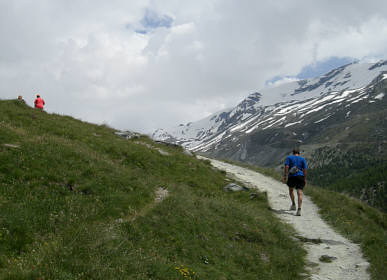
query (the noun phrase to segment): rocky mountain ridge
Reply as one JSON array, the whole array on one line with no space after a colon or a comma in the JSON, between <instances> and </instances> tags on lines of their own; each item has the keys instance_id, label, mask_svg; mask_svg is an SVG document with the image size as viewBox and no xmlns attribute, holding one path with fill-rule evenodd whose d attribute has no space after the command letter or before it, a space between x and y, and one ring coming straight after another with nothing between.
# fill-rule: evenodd
<instances>
[{"instance_id":1,"label":"rocky mountain ridge","mask_svg":"<svg viewBox=\"0 0 387 280\"><path fill-rule=\"evenodd\" d=\"M327 123L350 120L359 104L376 105L384 102L386 91L374 92L374 87L387 79L387 61L382 61L374 64L355 63L343 66L333 70L321 77L293 82L265 89L251 94L234 108L218 113L196 122L190 123L166 130L162 129L158 130L153 134L153 138L160 140L177 143L197 152L261 164L274 164L278 156L273 158L269 148L264 150L272 160L265 160L266 156L250 160L247 148L248 144L253 138L255 142L270 144L278 149L284 149L288 152L290 146L306 144L309 138L325 127ZM280 129L277 135L271 135L272 129ZM313 131L308 131L305 127L310 127ZM279 153L283 156L284 151Z\"/></svg>"}]
</instances>

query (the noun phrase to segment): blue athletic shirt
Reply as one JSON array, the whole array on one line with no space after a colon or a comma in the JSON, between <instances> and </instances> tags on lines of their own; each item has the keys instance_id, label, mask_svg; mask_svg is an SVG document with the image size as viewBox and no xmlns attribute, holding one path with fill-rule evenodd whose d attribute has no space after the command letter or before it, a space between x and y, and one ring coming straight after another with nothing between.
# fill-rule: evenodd
<instances>
[{"instance_id":1,"label":"blue athletic shirt","mask_svg":"<svg viewBox=\"0 0 387 280\"><path fill-rule=\"evenodd\" d=\"M300 156L290 155L286 158L285 162L285 166L289 166L289 170L294 166L296 165L299 170L296 174L289 174L290 177L295 176L304 176L304 174L302 170L305 169L305 171L308 167L307 166L306 160L302 157Z\"/></svg>"}]
</instances>

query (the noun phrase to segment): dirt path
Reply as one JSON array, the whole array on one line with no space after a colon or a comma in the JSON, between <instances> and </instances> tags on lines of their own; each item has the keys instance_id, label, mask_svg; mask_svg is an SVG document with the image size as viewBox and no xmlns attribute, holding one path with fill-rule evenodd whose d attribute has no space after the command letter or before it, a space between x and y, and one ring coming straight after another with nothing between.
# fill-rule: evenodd
<instances>
[{"instance_id":1,"label":"dirt path","mask_svg":"<svg viewBox=\"0 0 387 280\"><path fill-rule=\"evenodd\" d=\"M231 174L241 181L245 182L251 187L255 187L261 191L267 192L269 201L271 207L278 217L293 226L300 236L309 240L316 240L321 239L321 243L306 242L305 247L308 253L307 258L309 264L308 268L311 272L311 279L316 280L323 280L327 279L338 280L370 279L369 275L366 271L369 265L363 257L359 246L346 239L337 233L320 218L317 207L308 196L304 196L302 213L301 217L295 216L295 211L288 211L290 207L290 200L288 196L288 189L286 185L273 179L256 172L240 167L214 160L211 160L212 165ZM324 263L319 260L323 254L334 258L331 263Z\"/></svg>"}]
</instances>

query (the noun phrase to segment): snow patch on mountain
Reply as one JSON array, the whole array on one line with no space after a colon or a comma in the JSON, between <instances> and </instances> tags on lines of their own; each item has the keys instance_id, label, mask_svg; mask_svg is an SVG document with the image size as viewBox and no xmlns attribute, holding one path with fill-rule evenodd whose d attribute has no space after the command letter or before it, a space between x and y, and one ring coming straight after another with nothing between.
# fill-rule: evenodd
<instances>
[{"instance_id":1,"label":"snow patch on mountain","mask_svg":"<svg viewBox=\"0 0 387 280\"><path fill-rule=\"evenodd\" d=\"M299 124L303 121L300 120L300 121L289 123L284 126L285 128L288 127L298 124Z\"/></svg>"},{"instance_id":2,"label":"snow patch on mountain","mask_svg":"<svg viewBox=\"0 0 387 280\"><path fill-rule=\"evenodd\" d=\"M382 100L385 95L384 93L382 93L378 94L378 95L374 97L375 99Z\"/></svg>"}]
</instances>

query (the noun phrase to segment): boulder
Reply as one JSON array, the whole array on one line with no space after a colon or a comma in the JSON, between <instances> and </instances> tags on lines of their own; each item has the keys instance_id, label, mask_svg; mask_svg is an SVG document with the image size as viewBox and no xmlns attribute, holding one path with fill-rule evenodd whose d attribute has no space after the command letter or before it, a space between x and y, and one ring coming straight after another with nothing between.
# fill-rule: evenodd
<instances>
[{"instance_id":1,"label":"boulder","mask_svg":"<svg viewBox=\"0 0 387 280\"><path fill-rule=\"evenodd\" d=\"M259 198L258 197L258 193L252 193L251 192L250 197L251 200Z\"/></svg>"},{"instance_id":2,"label":"boulder","mask_svg":"<svg viewBox=\"0 0 387 280\"><path fill-rule=\"evenodd\" d=\"M248 191L249 189L249 188L242 186L240 186L234 183L231 183L227 185L224 188L225 191L235 191L233 192L242 191Z\"/></svg>"},{"instance_id":3,"label":"boulder","mask_svg":"<svg viewBox=\"0 0 387 280\"><path fill-rule=\"evenodd\" d=\"M116 131L115 134L120 136L126 139L136 139L140 137L142 135L136 132L128 131Z\"/></svg>"}]
</instances>

